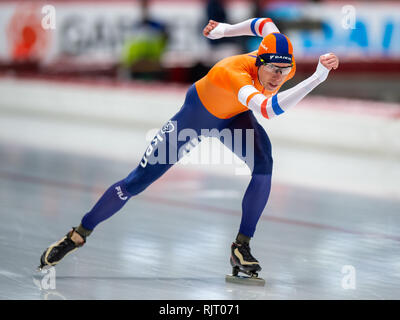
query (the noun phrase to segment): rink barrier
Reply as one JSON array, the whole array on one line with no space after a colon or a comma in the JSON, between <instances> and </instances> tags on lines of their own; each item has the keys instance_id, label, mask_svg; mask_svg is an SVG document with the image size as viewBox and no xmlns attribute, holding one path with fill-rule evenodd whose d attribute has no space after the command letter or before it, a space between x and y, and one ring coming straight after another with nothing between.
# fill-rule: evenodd
<instances>
[{"instance_id":1,"label":"rink barrier","mask_svg":"<svg viewBox=\"0 0 400 320\"><path fill-rule=\"evenodd\" d=\"M60 79L52 79L44 77L35 77L20 79L9 77L0 77L0 93L2 98L0 104L0 113L38 117L45 119L57 119L69 123L82 123L103 124L119 127L133 127L144 132L161 126L178 111L183 102L188 86L182 85L151 84L139 82L120 84L111 81ZM358 153L363 153L400 158L400 104L316 96L310 96L285 114L270 120L257 116L273 141L288 144L301 144L314 148L328 148L334 150Z\"/></svg>"}]
</instances>

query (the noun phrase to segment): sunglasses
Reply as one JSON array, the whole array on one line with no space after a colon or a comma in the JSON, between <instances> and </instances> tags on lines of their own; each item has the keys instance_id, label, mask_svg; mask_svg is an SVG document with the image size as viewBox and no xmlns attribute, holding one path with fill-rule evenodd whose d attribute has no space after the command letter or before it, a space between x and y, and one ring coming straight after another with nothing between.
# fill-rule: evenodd
<instances>
[{"instance_id":1,"label":"sunglasses","mask_svg":"<svg viewBox=\"0 0 400 320\"><path fill-rule=\"evenodd\" d=\"M284 67L280 67L276 66L271 63L262 63L263 66L265 66L267 71L273 73L281 73L281 75L285 76L289 74L291 72L292 68L292 66Z\"/></svg>"}]
</instances>

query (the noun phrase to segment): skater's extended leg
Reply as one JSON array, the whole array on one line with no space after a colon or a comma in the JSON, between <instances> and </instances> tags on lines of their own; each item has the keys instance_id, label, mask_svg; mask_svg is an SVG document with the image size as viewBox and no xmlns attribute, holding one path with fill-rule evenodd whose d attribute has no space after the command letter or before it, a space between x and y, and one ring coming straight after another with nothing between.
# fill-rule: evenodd
<instances>
[{"instance_id":1,"label":"skater's extended leg","mask_svg":"<svg viewBox=\"0 0 400 320\"><path fill-rule=\"evenodd\" d=\"M126 189L126 185L124 179L114 184L108 188L95 205L82 219L81 226L87 230L92 230L101 222L107 219L120 210L125 204L129 199L131 195Z\"/></svg>"},{"instance_id":2,"label":"skater's extended leg","mask_svg":"<svg viewBox=\"0 0 400 320\"><path fill-rule=\"evenodd\" d=\"M194 85L188 91L184 105L181 109L157 134L148 147L139 165L124 179L116 183L109 187L94 206L83 218L80 225L72 230L63 238L53 245L46 249L41 258L41 267L45 265L56 265L65 255L83 245L87 237L99 223L109 218L121 209L131 197L138 194L144 190L161 176L178 161L180 157L188 151L186 147L193 139L193 135L198 138L203 128L208 129L219 128L229 121L217 118L208 112L200 102ZM188 129L188 131L183 131L183 129Z\"/></svg>"},{"instance_id":3,"label":"skater's extended leg","mask_svg":"<svg viewBox=\"0 0 400 320\"><path fill-rule=\"evenodd\" d=\"M223 125L229 121L219 119L211 115L202 105L198 97L195 87L193 85L188 91L184 104L180 111L173 117L166 124L156 135L145 152L139 165L124 179L111 186L103 195L95 205L92 210L83 217L80 227L88 230L92 230L101 222L109 218L121 209L131 197L139 194L159 178L179 160L183 153L182 151L192 138L190 132L195 136L199 136L202 129L211 129ZM189 133L188 137L183 133Z\"/></svg>"},{"instance_id":4,"label":"skater's extended leg","mask_svg":"<svg viewBox=\"0 0 400 320\"><path fill-rule=\"evenodd\" d=\"M110 186L94 206L83 218L79 227L89 231L90 232L101 222L109 218L120 210L128 201L131 197L138 194L147 188L152 183L168 170L173 165L165 164L156 164L152 165L148 165L145 169L139 166L126 178Z\"/></svg>"}]
</instances>

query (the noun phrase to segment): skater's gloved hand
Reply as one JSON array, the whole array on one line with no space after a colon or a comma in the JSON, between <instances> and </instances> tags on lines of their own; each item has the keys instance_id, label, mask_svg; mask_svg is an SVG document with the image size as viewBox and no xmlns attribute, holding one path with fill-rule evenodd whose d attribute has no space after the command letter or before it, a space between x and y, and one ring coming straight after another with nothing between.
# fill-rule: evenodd
<instances>
[{"instance_id":1,"label":"skater's gloved hand","mask_svg":"<svg viewBox=\"0 0 400 320\"><path fill-rule=\"evenodd\" d=\"M330 70L335 69L337 69L339 65L339 60L337 56L332 53L328 53L321 56L320 56L318 65L315 74L319 80L321 82L325 81L328 76Z\"/></svg>"},{"instance_id":2,"label":"skater's gloved hand","mask_svg":"<svg viewBox=\"0 0 400 320\"><path fill-rule=\"evenodd\" d=\"M213 20L209 20L209 22L205 28L203 30L203 35L210 39L219 39L224 37L225 30L228 24L224 23L220 23Z\"/></svg>"}]
</instances>

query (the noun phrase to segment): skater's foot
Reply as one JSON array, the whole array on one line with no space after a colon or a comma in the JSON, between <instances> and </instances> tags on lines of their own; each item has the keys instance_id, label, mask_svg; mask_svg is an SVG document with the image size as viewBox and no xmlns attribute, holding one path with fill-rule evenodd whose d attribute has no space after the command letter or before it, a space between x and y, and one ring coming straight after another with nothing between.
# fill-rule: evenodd
<instances>
[{"instance_id":1,"label":"skater's foot","mask_svg":"<svg viewBox=\"0 0 400 320\"><path fill-rule=\"evenodd\" d=\"M231 248L231 253L230 262L233 268L232 270L232 274L226 276L226 281L236 283L251 285L265 285L265 280L258 277L258 273L261 269L259 263L255 257L251 254L251 250L249 244L249 238L238 237L235 242L232 243ZM240 276L239 272L246 274L248 276Z\"/></svg>"},{"instance_id":2,"label":"skater's foot","mask_svg":"<svg viewBox=\"0 0 400 320\"><path fill-rule=\"evenodd\" d=\"M63 238L49 246L43 253L40 260L40 264L39 269L49 266L54 266L60 262L62 258L63 258L68 254L74 251L80 247L83 246L86 241L86 237L84 235L80 235L76 230L76 228L74 228L66 234Z\"/></svg>"},{"instance_id":3,"label":"skater's foot","mask_svg":"<svg viewBox=\"0 0 400 320\"><path fill-rule=\"evenodd\" d=\"M258 260L251 254L251 250L248 242L244 242L242 243L237 241L232 243L231 250L231 258L230 260L232 267L236 268L240 271L244 272L248 274L255 273L261 270L261 266L259 264Z\"/></svg>"}]
</instances>

